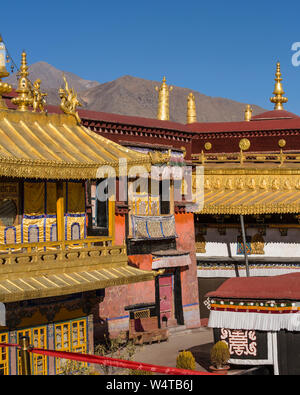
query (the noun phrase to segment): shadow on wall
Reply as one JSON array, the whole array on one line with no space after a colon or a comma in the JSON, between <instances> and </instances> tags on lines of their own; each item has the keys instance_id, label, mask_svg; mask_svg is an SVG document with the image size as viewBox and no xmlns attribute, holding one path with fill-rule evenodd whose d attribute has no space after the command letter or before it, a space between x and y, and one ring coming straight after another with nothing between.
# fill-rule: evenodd
<instances>
[{"instance_id":1,"label":"shadow on wall","mask_svg":"<svg viewBox=\"0 0 300 395\"><path fill-rule=\"evenodd\" d=\"M100 343L106 342L104 341L109 338L109 334L108 325L107 319L102 319L101 317L97 316L94 313L94 342L95 346Z\"/></svg>"}]
</instances>

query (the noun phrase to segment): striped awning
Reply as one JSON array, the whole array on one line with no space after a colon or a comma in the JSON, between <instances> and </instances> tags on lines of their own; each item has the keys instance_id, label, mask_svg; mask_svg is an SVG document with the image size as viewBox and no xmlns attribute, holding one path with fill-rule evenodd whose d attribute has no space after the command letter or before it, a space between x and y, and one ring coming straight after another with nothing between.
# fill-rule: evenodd
<instances>
[{"instance_id":1,"label":"striped awning","mask_svg":"<svg viewBox=\"0 0 300 395\"><path fill-rule=\"evenodd\" d=\"M48 274L30 277L30 276L8 279L1 279L0 284L0 301L6 303L32 299L65 295L73 293L90 291L109 287L122 285L126 284L153 280L157 272L141 270L127 265L122 266L103 268L96 270L70 272L66 273Z\"/></svg>"}]
</instances>

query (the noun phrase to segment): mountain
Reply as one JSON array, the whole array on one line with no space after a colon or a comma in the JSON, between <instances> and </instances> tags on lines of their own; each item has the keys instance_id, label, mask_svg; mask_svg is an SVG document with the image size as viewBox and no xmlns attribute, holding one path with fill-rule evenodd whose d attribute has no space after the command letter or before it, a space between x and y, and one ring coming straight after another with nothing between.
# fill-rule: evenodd
<instances>
[{"instance_id":1,"label":"mountain","mask_svg":"<svg viewBox=\"0 0 300 395\"><path fill-rule=\"evenodd\" d=\"M124 76L113 81L98 85L80 94L86 104L86 108L91 110L115 113L123 115L134 115L151 118L156 118L158 98L155 86L159 86L162 82L151 81L130 76ZM199 122L238 121L244 119L245 104L228 99L208 96L187 88L183 88L174 86L170 96L170 120L175 122L186 123L186 119L187 97L190 92L193 92L196 102L197 118ZM259 114L267 110L252 104L253 115Z\"/></svg>"},{"instance_id":2,"label":"mountain","mask_svg":"<svg viewBox=\"0 0 300 395\"><path fill-rule=\"evenodd\" d=\"M78 93L79 99L83 105L83 108L96 111L151 118L156 118L158 97L154 86L159 86L161 82L152 81L134 77L127 75L119 78L113 81L101 84L95 81L85 80L74 74L69 72L59 70L45 62L37 62L29 67L30 79L33 83L39 77L42 82L42 90L48 92L47 102L50 104L59 105L58 89L63 85L62 77L64 73L71 88L72 86ZM170 120L175 122L186 123L186 118L187 96L191 91L195 95L196 103L198 122L241 121L244 117L245 104L225 98L215 97L211 97L191 89L178 87L174 86L170 96ZM15 87L17 83L16 72L7 79L7 82L11 84ZM267 110L255 105L252 105L254 115L258 114Z\"/></svg>"},{"instance_id":3,"label":"mountain","mask_svg":"<svg viewBox=\"0 0 300 395\"><path fill-rule=\"evenodd\" d=\"M29 66L29 78L33 83L37 78L41 79L41 90L48 93L47 102L50 104L58 105L60 101L58 93L59 88L64 85L63 74L65 75L70 87L72 87L78 92L78 96L80 96L80 92L85 91L100 84L95 81L91 81L83 79L74 74L70 72L60 70L45 62L41 61ZM17 85L17 73L13 73L8 77L6 81L14 87L18 86Z\"/></svg>"}]
</instances>

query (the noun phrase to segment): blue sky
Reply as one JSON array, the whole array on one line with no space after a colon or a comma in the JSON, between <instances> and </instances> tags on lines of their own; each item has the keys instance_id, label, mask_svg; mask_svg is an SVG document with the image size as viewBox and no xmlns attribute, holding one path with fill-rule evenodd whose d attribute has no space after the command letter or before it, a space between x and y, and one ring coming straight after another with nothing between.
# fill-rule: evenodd
<instances>
[{"instance_id":1,"label":"blue sky","mask_svg":"<svg viewBox=\"0 0 300 395\"><path fill-rule=\"evenodd\" d=\"M275 0L254 0L246 2L239 0L217 0L213 1L191 0L186 1L168 0L137 1L133 0L88 0L84 1L54 0L44 2L32 0L28 2L17 0L13 2L5 1L1 8L1 33L15 62L19 65L21 50L26 49L28 56L28 62L32 63L43 60L62 70L70 71L84 78L104 83L125 75L160 81L165 74L169 84L193 89L210 96L224 97L243 102L257 104L267 109L274 108L269 100L274 89L274 77L277 61L281 61L284 88L289 101L285 108L300 115L300 68L292 65L292 44L300 41L300 2L296 0L283 1Z\"/></svg>"}]
</instances>

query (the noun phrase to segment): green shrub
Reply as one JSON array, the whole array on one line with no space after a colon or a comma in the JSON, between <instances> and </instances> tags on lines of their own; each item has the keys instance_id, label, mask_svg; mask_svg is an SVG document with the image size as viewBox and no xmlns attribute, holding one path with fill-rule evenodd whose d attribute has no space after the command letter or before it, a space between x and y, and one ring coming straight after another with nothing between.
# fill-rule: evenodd
<instances>
[{"instance_id":1,"label":"green shrub","mask_svg":"<svg viewBox=\"0 0 300 395\"><path fill-rule=\"evenodd\" d=\"M177 357L176 362L176 367L180 369L195 370L196 366L195 359L191 352L189 351L181 351Z\"/></svg>"},{"instance_id":2,"label":"green shrub","mask_svg":"<svg viewBox=\"0 0 300 395\"><path fill-rule=\"evenodd\" d=\"M229 349L227 343L223 341L219 341L212 347L210 357L211 355L211 361L213 365L217 368L221 368L225 366L230 358L230 354Z\"/></svg>"}]
</instances>

